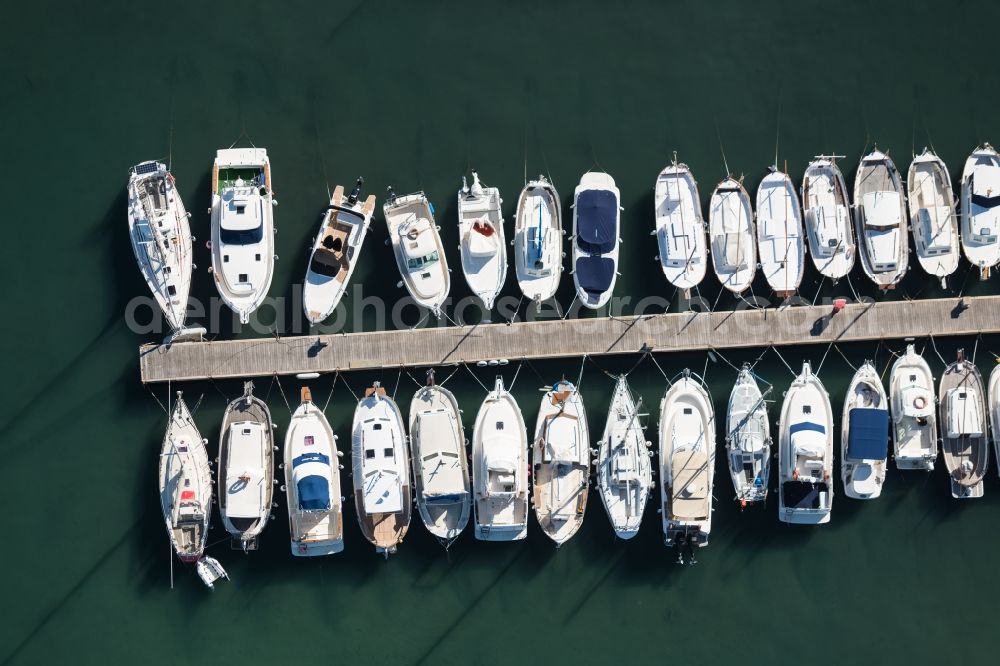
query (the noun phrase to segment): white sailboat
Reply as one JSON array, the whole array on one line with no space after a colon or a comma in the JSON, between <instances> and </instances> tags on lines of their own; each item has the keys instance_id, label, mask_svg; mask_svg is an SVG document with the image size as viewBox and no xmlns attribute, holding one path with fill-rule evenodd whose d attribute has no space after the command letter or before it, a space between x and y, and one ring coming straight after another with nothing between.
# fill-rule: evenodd
<instances>
[{"instance_id":1,"label":"white sailboat","mask_svg":"<svg viewBox=\"0 0 1000 666\"><path fill-rule=\"evenodd\" d=\"M244 383L244 394L229 404L224 415L220 435L218 466L218 503L223 525L231 537L233 547L246 551L256 550L258 537L270 520L274 481L274 453L277 449L274 443L273 426L268 406L253 394L253 383L249 381Z\"/></svg>"},{"instance_id":2,"label":"white sailboat","mask_svg":"<svg viewBox=\"0 0 1000 666\"><path fill-rule=\"evenodd\" d=\"M352 429L352 464L356 514L362 533L375 547L377 552L387 556L395 552L407 533L410 522L413 499L411 487L409 454L402 417L397 405L377 382L367 390L355 410Z\"/></svg>"},{"instance_id":3,"label":"white sailboat","mask_svg":"<svg viewBox=\"0 0 1000 666\"><path fill-rule=\"evenodd\" d=\"M592 309L603 307L611 297L616 282L620 237L620 193L612 176L601 172L589 172L584 174L575 190L573 208L573 276L578 298L583 306Z\"/></svg>"},{"instance_id":4,"label":"white sailboat","mask_svg":"<svg viewBox=\"0 0 1000 666\"><path fill-rule=\"evenodd\" d=\"M589 431L582 398L575 385L564 379L552 385L542 398L536 425L532 449L534 490L533 499L535 514L542 531L559 547L575 534L582 525L588 496L590 465Z\"/></svg>"},{"instance_id":5,"label":"white sailboat","mask_svg":"<svg viewBox=\"0 0 1000 666\"><path fill-rule=\"evenodd\" d=\"M771 167L758 187L756 199L757 233L760 267L769 285L779 298L786 299L795 294L799 287L803 276L805 244L802 235L802 218L798 196L790 178L775 167Z\"/></svg>"},{"instance_id":6,"label":"white sailboat","mask_svg":"<svg viewBox=\"0 0 1000 666\"><path fill-rule=\"evenodd\" d=\"M502 379L498 377L493 391L488 393L477 414L473 437L472 477L474 494L475 535L477 539L489 541L508 541L524 539L527 535L528 505L528 447L526 430L521 412L513 396L505 389Z\"/></svg>"},{"instance_id":7,"label":"white sailboat","mask_svg":"<svg viewBox=\"0 0 1000 666\"><path fill-rule=\"evenodd\" d=\"M661 517L666 546L707 546L711 528L712 498L715 450L715 427L713 403L700 378L685 370L681 378L672 384L665 393L660 405L659 442Z\"/></svg>"},{"instance_id":8,"label":"white sailboat","mask_svg":"<svg viewBox=\"0 0 1000 666\"><path fill-rule=\"evenodd\" d=\"M865 362L856 372L850 384L845 398L841 428L841 474L846 496L856 499L874 499L880 496L885 480L888 449L889 423L888 402L878 373L871 362Z\"/></svg>"},{"instance_id":9,"label":"white sailboat","mask_svg":"<svg viewBox=\"0 0 1000 666\"><path fill-rule=\"evenodd\" d=\"M652 484L652 471L650 445L645 439L639 419L638 409L629 389L626 378L623 374L617 380L596 461L596 484L601 498L617 538L630 539L638 533Z\"/></svg>"},{"instance_id":10,"label":"white sailboat","mask_svg":"<svg viewBox=\"0 0 1000 666\"><path fill-rule=\"evenodd\" d=\"M697 185L688 165L676 162L676 154L673 162L659 173L654 187L655 227L653 233L657 238L661 268L668 281L677 288L687 291L701 283L706 273L707 259L705 228Z\"/></svg>"},{"instance_id":11,"label":"white sailboat","mask_svg":"<svg viewBox=\"0 0 1000 666\"><path fill-rule=\"evenodd\" d=\"M188 213L175 186L175 179L164 164L149 160L130 168L127 190L128 220L131 242L140 271L172 330L176 331L184 327L192 273L192 240Z\"/></svg>"},{"instance_id":12,"label":"white sailboat","mask_svg":"<svg viewBox=\"0 0 1000 666\"><path fill-rule=\"evenodd\" d=\"M929 471L933 470L938 453L938 434L935 407L934 380L929 365L914 349L914 345L908 344L904 355L900 356L893 364L889 379L895 466L899 469L915 469Z\"/></svg>"},{"instance_id":13,"label":"white sailboat","mask_svg":"<svg viewBox=\"0 0 1000 666\"><path fill-rule=\"evenodd\" d=\"M364 179L358 178L355 187L346 198L343 186L337 186L323 215L318 233L313 240L313 246L303 284L303 307L307 320L312 324L320 324L332 314L341 300L353 273L374 212L376 197L370 194L365 200L359 200Z\"/></svg>"},{"instance_id":14,"label":"white sailboat","mask_svg":"<svg viewBox=\"0 0 1000 666\"><path fill-rule=\"evenodd\" d=\"M940 278L942 286L946 286L946 279L957 269L960 251L955 199L947 166L935 153L925 148L922 153L914 158L908 170L907 183L910 225L918 260L925 272Z\"/></svg>"},{"instance_id":15,"label":"white sailboat","mask_svg":"<svg viewBox=\"0 0 1000 666\"><path fill-rule=\"evenodd\" d=\"M540 175L538 179L527 182L519 197L515 217L514 255L516 275L520 289L525 297L538 304L555 296L561 278L563 258L563 235L560 198L554 187L544 176Z\"/></svg>"},{"instance_id":16,"label":"white sailboat","mask_svg":"<svg viewBox=\"0 0 1000 666\"><path fill-rule=\"evenodd\" d=\"M987 426L986 399L982 378L976 366L965 358L963 350L959 350L957 360L947 366L940 379L938 401L940 412L943 457L949 476L952 496L957 499L982 497L984 493L984 479L988 465L989 449L986 430Z\"/></svg>"},{"instance_id":17,"label":"white sailboat","mask_svg":"<svg viewBox=\"0 0 1000 666\"><path fill-rule=\"evenodd\" d=\"M1000 156L990 144L986 143L975 149L966 161L963 169L961 195L961 239L963 251L969 262L980 269L981 279L988 278L993 267L1000 263Z\"/></svg>"},{"instance_id":18,"label":"white sailboat","mask_svg":"<svg viewBox=\"0 0 1000 666\"><path fill-rule=\"evenodd\" d=\"M439 317L450 288L450 273L438 229L434 219L434 209L423 192L397 197L389 188L389 199L382 205L391 243L402 279L410 295L417 304L426 308Z\"/></svg>"},{"instance_id":19,"label":"white sailboat","mask_svg":"<svg viewBox=\"0 0 1000 666\"><path fill-rule=\"evenodd\" d=\"M717 185L711 196L709 207L709 234L714 270L721 284L734 294L740 294L750 287L756 272L757 260L754 220L750 197L740 181L729 177Z\"/></svg>"},{"instance_id":20,"label":"white sailboat","mask_svg":"<svg viewBox=\"0 0 1000 666\"><path fill-rule=\"evenodd\" d=\"M990 375L989 382L988 399L989 421L998 471L1000 474L1000 365L996 365Z\"/></svg>"},{"instance_id":21,"label":"white sailboat","mask_svg":"<svg viewBox=\"0 0 1000 666\"><path fill-rule=\"evenodd\" d=\"M471 511L471 487L465 436L460 409L454 395L449 390L431 383L416 392L411 402L409 413L409 427L417 508L423 522L431 534L447 548L456 540L468 523Z\"/></svg>"},{"instance_id":22,"label":"white sailboat","mask_svg":"<svg viewBox=\"0 0 1000 666\"><path fill-rule=\"evenodd\" d=\"M217 289L224 302L239 315L240 323L247 323L251 314L260 306L270 288L276 256L274 250L274 228L272 207L278 203L273 197L273 188L270 165L266 148L230 148L217 151L212 174L211 230L212 272Z\"/></svg>"},{"instance_id":23,"label":"white sailboat","mask_svg":"<svg viewBox=\"0 0 1000 666\"><path fill-rule=\"evenodd\" d=\"M284 456L285 489L287 496L291 553L295 556L304 557L323 556L343 551L343 499L341 495L340 458L343 454L337 449L336 437L323 411L313 403L310 390L303 386L300 393L301 403L292 415L285 438Z\"/></svg>"},{"instance_id":24,"label":"white sailboat","mask_svg":"<svg viewBox=\"0 0 1000 666\"><path fill-rule=\"evenodd\" d=\"M501 207L502 201L498 188L482 186L476 172L472 171L473 184L469 186L463 176L463 184L457 195L461 260L464 275L470 289L484 304L487 310L491 310L494 302L505 282L507 273L507 259Z\"/></svg>"},{"instance_id":25,"label":"white sailboat","mask_svg":"<svg viewBox=\"0 0 1000 666\"><path fill-rule=\"evenodd\" d=\"M726 445L728 461L737 501L744 507L755 502L765 502L768 491L772 441L770 433L766 401L749 366L745 364L739 374L730 395L727 412L727 426Z\"/></svg>"},{"instance_id":26,"label":"white sailboat","mask_svg":"<svg viewBox=\"0 0 1000 666\"><path fill-rule=\"evenodd\" d=\"M807 524L829 523L834 492L830 481L833 469L833 415L828 393L818 377L812 373L810 362L804 362L802 372L792 383L785 395L779 426L779 520L786 523Z\"/></svg>"},{"instance_id":27,"label":"white sailboat","mask_svg":"<svg viewBox=\"0 0 1000 666\"><path fill-rule=\"evenodd\" d=\"M819 155L809 164L803 177L801 192L805 229L813 262L817 270L824 276L836 281L848 274L854 266L856 247L851 221L850 199L843 175L836 161L836 156Z\"/></svg>"},{"instance_id":28,"label":"white sailboat","mask_svg":"<svg viewBox=\"0 0 1000 666\"><path fill-rule=\"evenodd\" d=\"M866 274L881 289L891 289L903 279L908 267L908 242L906 205L902 183L897 169L888 155L876 149L862 158L859 164L854 185L855 219L856 232L861 248L862 265Z\"/></svg>"}]
</instances>

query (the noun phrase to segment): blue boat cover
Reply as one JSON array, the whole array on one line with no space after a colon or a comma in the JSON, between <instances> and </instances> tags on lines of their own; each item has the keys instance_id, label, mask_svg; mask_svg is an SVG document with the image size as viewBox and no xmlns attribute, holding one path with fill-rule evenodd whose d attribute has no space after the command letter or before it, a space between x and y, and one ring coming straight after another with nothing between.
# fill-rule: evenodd
<instances>
[{"instance_id":1,"label":"blue boat cover","mask_svg":"<svg viewBox=\"0 0 1000 666\"><path fill-rule=\"evenodd\" d=\"M575 273L579 287L592 296L599 296L610 288L615 272L615 263L612 259L600 257L580 257L575 263Z\"/></svg>"},{"instance_id":2,"label":"blue boat cover","mask_svg":"<svg viewBox=\"0 0 1000 666\"><path fill-rule=\"evenodd\" d=\"M789 429L789 433L790 435L800 431L812 431L820 433L826 433L825 428L823 425L811 422L802 422L791 425Z\"/></svg>"},{"instance_id":3,"label":"blue boat cover","mask_svg":"<svg viewBox=\"0 0 1000 666\"><path fill-rule=\"evenodd\" d=\"M292 467L294 468L306 463L319 463L329 465L330 461L328 456L322 453L316 452L308 452L300 455L294 459L293 458Z\"/></svg>"},{"instance_id":4,"label":"blue boat cover","mask_svg":"<svg viewBox=\"0 0 1000 666\"><path fill-rule=\"evenodd\" d=\"M316 475L310 475L300 479L297 483L297 489L299 508L302 510L312 511L319 510L328 510L330 506L329 484L326 478Z\"/></svg>"},{"instance_id":5,"label":"blue boat cover","mask_svg":"<svg viewBox=\"0 0 1000 666\"><path fill-rule=\"evenodd\" d=\"M886 460L887 456L888 432L889 423L887 410L864 408L854 408L849 413L849 432L847 452L847 458L853 460Z\"/></svg>"},{"instance_id":6,"label":"blue boat cover","mask_svg":"<svg viewBox=\"0 0 1000 666\"><path fill-rule=\"evenodd\" d=\"M618 232L617 227L618 202L614 193L606 190L585 190L578 195L575 207L577 219L577 243L583 251L594 254L604 254L613 251Z\"/></svg>"}]
</instances>

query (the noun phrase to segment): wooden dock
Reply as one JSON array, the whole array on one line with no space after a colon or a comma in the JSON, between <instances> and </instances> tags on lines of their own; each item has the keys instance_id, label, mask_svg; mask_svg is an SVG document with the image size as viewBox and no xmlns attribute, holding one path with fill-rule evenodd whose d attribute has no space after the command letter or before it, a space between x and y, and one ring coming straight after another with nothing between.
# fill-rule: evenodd
<instances>
[{"instance_id":1,"label":"wooden dock","mask_svg":"<svg viewBox=\"0 0 1000 666\"><path fill-rule=\"evenodd\" d=\"M180 342L169 346L146 344L139 349L142 383L333 372L390 367L434 366L502 359L509 360L639 353L647 350L660 352L816 344L899 339L908 337L969 335L1000 332L1000 296L851 304L835 315L829 305L805 306L706 313L677 313L636 316L421 328L412 330L199 342Z\"/></svg>"}]
</instances>

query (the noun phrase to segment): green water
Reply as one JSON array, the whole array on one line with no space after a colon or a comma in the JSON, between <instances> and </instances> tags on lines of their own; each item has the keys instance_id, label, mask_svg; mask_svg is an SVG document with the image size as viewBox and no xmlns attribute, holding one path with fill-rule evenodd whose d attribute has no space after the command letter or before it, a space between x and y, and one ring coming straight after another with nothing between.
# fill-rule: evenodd
<instances>
[{"instance_id":1,"label":"green water","mask_svg":"<svg viewBox=\"0 0 1000 666\"><path fill-rule=\"evenodd\" d=\"M371 192L425 190L435 203L454 267L453 295L469 295L457 266L454 195L469 166L503 193L508 221L525 174L549 173L566 201L584 170L601 167L617 178L624 204L621 296L670 296L651 243L653 181L675 149L700 180L703 201L724 174L720 138L731 168L754 189L777 151L797 181L812 154L838 152L849 181L866 144L890 149L904 171L912 149L932 142L957 181L965 155L981 140L1000 141L995 4L887 3L515 3L502 12L480 3L200 3L104 3L85 6L40 1L7 3L0 38L0 137L5 240L2 244L5 376L0 424L2 521L0 659L11 663L219 663L240 660L269 663L632 663L774 663L985 662L996 655L1000 484L991 472L984 499L960 503L949 498L946 475L890 472L883 498L869 503L847 501L838 482L831 525L804 529L777 523L775 503L740 515L720 459L712 540L693 567L680 567L663 547L654 505L637 539L616 543L596 495L581 531L557 554L533 522L525 544L482 544L465 534L447 557L416 520L398 554L385 563L363 539L348 505L345 553L317 561L294 560L288 552L284 504L250 557L213 546L233 579L209 594L190 570L175 565L174 590L155 487L157 456L166 417L138 379L137 345L156 336L131 333L123 315L130 298L145 294L126 235L124 186L129 165L169 154L197 236L194 296L210 298L207 215L211 157L242 134L269 150L280 207L275 210L279 256L271 295L291 297L329 186L365 175ZM379 216L353 279L368 296L396 299L398 279ZM224 404L241 391L238 381L184 386L213 452ZM579 360L522 367L513 391L533 424L541 384L580 373ZM996 292L962 267L945 292L913 264L902 290L887 297ZM599 435L614 382L588 362L581 382L593 437ZM665 379L646 361L629 378L649 409L650 440ZM851 369L832 351L821 371L838 414ZM470 426L484 391L464 369L450 380ZM344 448L354 399L339 385L327 410ZM721 359L706 374L718 410L722 411L735 374ZM757 367L780 397L792 376L770 352ZM881 370L891 358L887 348L846 344L841 351L855 364L873 357ZM283 434L289 415L276 384L258 379ZM705 366L704 354L660 356L667 373ZM396 369L348 376L355 391L377 378L394 388ZM292 330L300 312L261 312L262 323ZM632 368L637 357L599 358L600 367L615 374ZM1000 340L986 336L976 358L985 374ZM824 353L815 347L784 353L793 368ZM938 345L946 359L974 340L942 340ZM815 297L819 278L809 264L802 294ZM416 386L403 374L397 394L404 408ZM824 286L819 298L851 293L844 283ZM701 293L713 303L718 293L710 272ZM351 328L370 327L370 315L347 315ZM566 274L558 299L569 304L573 285ZM323 377L312 386L324 401L331 382ZM727 354L737 366L760 351ZM872 296L858 269L853 285ZM512 275L503 293L518 295ZM489 385L493 371L475 371Z\"/></svg>"}]
</instances>

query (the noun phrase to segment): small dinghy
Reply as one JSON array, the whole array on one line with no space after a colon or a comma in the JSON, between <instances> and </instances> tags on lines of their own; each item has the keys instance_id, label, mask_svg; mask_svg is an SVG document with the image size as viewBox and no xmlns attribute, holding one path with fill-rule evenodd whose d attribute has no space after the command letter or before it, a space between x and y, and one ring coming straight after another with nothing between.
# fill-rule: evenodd
<instances>
[{"instance_id":1,"label":"small dinghy","mask_svg":"<svg viewBox=\"0 0 1000 666\"><path fill-rule=\"evenodd\" d=\"M887 154L875 150L862 158L858 167L854 187L855 217L856 234L861 247L861 258L865 273L882 290L891 289L903 279L908 267L908 243L906 205L900 176L894 164Z\"/></svg>"},{"instance_id":2,"label":"small dinghy","mask_svg":"<svg viewBox=\"0 0 1000 666\"><path fill-rule=\"evenodd\" d=\"M184 327L192 273L192 240L188 214L175 185L175 179L164 164L152 160L133 166L130 170L127 188L128 220L131 242L140 271L172 330L176 331Z\"/></svg>"},{"instance_id":3,"label":"small dinghy","mask_svg":"<svg viewBox=\"0 0 1000 666\"><path fill-rule=\"evenodd\" d=\"M705 230L697 184L688 166L677 162L675 157L671 165L663 169L658 176L654 187L655 229L659 252L658 259L665 277L673 285L686 293L701 283L706 273L707 260ZM738 218L733 220L734 225L740 225ZM736 215L741 212L737 206Z\"/></svg>"},{"instance_id":4,"label":"small dinghy","mask_svg":"<svg viewBox=\"0 0 1000 666\"><path fill-rule=\"evenodd\" d=\"M715 449L715 427L713 403L701 379L685 369L683 376L669 387L661 401L659 431L660 488L662 524L666 546L707 546L711 527L712 497Z\"/></svg>"},{"instance_id":5,"label":"small dinghy","mask_svg":"<svg viewBox=\"0 0 1000 666\"><path fill-rule=\"evenodd\" d=\"M914 345L908 344L905 353L894 362L890 375L890 400L893 424L894 458L897 469L933 470L938 453L937 421L935 411L934 381L929 365L914 349Z\"/></svg>"},{"instance_id":6,"label":"small dinghy","mask_svg":"<svg viewBox=\"0 0 1000 666\"><path fill-rule=\"evenodd\" d=\"M423 192L397 197L389 187L389 200L382 206L391 242L403 283L416 303L426 308L439 317L450 288L450 273L434 216L433 208Z\"/></svg>"},{"instance_id":7,"label":"small dinghy","mask_svg":"<svg viewBox=\"0 0 1000 666\"><path fill-rule=\"evenodd\" d=\"M473 184L469 186L463 176L463 186L458 193L458 207L460 246L463 272L470 289L484 304L487 310L491 310L494 302L505 282L507 271L507 259L501 207L502 201L498 188L481 185L477 172L472 171Z\"/></svg>"},{"instance_id":8,"label":"small dinghy","mask_svg":"<svg viewBox=\"0 0 1000 666\"><path fill-rule=\"evenodd\" d=\"M918 260L925 272L940 278L942 287L946 286L946 279L957 269L960 253L954 194L947 166L935 153L925 148L921 154L913 159L908 171L907 183L911 231Z\"/></svg>"},{"instance_id":9,"label":"small dinghy","mask_svg":"<svg viewBox=\"0 0 1000 666\"><path fill-rule=\"evenodd\" d=\"M728 402L726 445L729 467L737 500L743 508L752 503L765 501L767 497L771 454L771 439L766 401L749 366L745 364L739 373Z\"/></svg>"},{"instance_id":10,"label":"small dinghy","mask_svg":"<svg viewBox=\"0 0 1000 666\"><path fill-rule=\"evenodd\" d=\"M652 471L650 445L645 439L639 419L638 409L627 383L626 378L623 374L617 380L596 462L596 484L617 538L630 539L638 533L652 484Z\"/></svg>"},{"instance_id":11,"label":"small dinghy","mask_svg":"<svg viewBox=\"0 0 1000 666\"><path fill-rule=\"evenodd\" d=\"M961 201L961 242L964 253L969 262L980 269L982 279L988 278L993 267L1000 263L1000 156L990 144L986 143L974 150L965 163L962 176Z\"/></svg>"},{"instance_id":12,"label":"small dinghy","mask_svg":"<svg viewBox=\"0 0 1000 666\"><path fill-rule=\"evenodd\" d=\"M801 192L805 228L813 263L820 273L835 282L849 273L854 266L856 247L851 222L850 200L844 178L834 156L821 155L816 157L808 166L803 177Z\"/></svg>"},{"instance_id":13,"label":"small dinghy","mask_svg":"<svg viewBox=\"0 0 1000 666\"><path fill-rule=\"evenodd\" d=\"M709 232L714 270L721 284L732 293L741 294L749 288L756 273L757 261L753 212L750 198L741 182L729 177L717 185L711 197L709 207Z\"/></svg>"},{"instance_id":14,"label":"small dinghy","mask_svg":"<svg viewBox=\"0 0 1000 666\"><path fill-rule=\"evenodd\" d=\"M542 174L537 180L529 181L520 194L516 210L514 248L516 277L520 288L525 297L538 304L555 296L561 276L563 257L563 235L560 199L554 187Z\"/></svg>"},{"instance_id":15,"label":"small dinghy","mask_svg":"<svg viewBox=\"0 0 1000 666\"><path fill-rule=\"evenodd\" d=\"M978 369L964 357L964 352L959 350L957 360L947 366L940 380L939 391L939 402L943 455L946 468L949 474L952 497L957 498L978 498L983 496L984 490L983 480L988 466L989 450L986 433L987 421L984 385Z\"/></svg>"},{"instance_id":16,"label":"small dinghy","mask_svg":"<svg viewBox=\"0 0 1000 666\"><path fill-rule=\"evenodd\" d=\"M616 280L619 251L620 215L620 193L611 175L599 172L589 172L584 174L575 190L573 209L573 275L578 298L583 306L592 309L597 309L607 304L613 292Z\"/></svg>"},{"instance_id":17,"label":"small dinghy","mask_svg":"<svg viewBox=\"0 0 1000 666\"><path fill-rule=\"evenodd\" d=\"M845 398L841 428L841 474L846 496L856 499L873 499L880 496L885 480L888 449L889 425L888 402L878 373L871 362L865 362L856 372L850 384Z\"/></svg>"},{"instance_id":18,"label":"small dinghy","mask_svg":"<svg viewBox=\"0 0 1000 666\"><path fill-rule=\"evenodd\" d=\"M992 436L995 456L998 469L998 473L1000 473L1000 365L996 365L990 375L989 382L988 400L989 410L989 420Z\"/></svg>"},{"instance_id":19,"label":"small dinghy","mask_svg":"<svg viewBox=\"0 0 1000 666\"><path fill-rule=\"evenodd\" d=\"M227 306L239 315L240 322L245 324L267 295L271 284L275 259L273 214L272 209L278 202L274 199L269 159L265 148L231 148L217 151L212 174L211 238L212 272L218 292Z\"/></svg>"},{"instance_id":20,"label":"small dinghy","mask_svg":"<svg viewBox=\"0 0 1000 666\"><path fill-rule=\"evenodd\" d=\"M257 549L257 537L270 520L274 479L274 453L277 449L274 444L273 427L269 410L265 403L253 395L253 381L244 383L244 394L229 404L224 415L221 428L218 464L218 498L220 514L225 528L232 538L232 547L246 551Z\"/></svg>"},{"instance_id":21,"label":"small dinghy","mask_svg":"<svg viewBox=\"0 0 1000 666\"><path fill-rule=\"evenodd\" d=\"M807 524L829 523L832 506L833 490L830 482L833 469L833 428L832 409L827 391L817 376L812 373L810 362L804 362L802 372L792 383L785 395L779 427L779 520L786 523Z\"/></svg>"},{"instance_id":22,"label":"small dinghy","mask_svg":"<svg viewBox=\"0 0 1000 666\"><path fill-rule=\"evenodd\" d=\"M589 433L583 402L578 390L571 382L564 379L553 385L543 396L538 414L532 451L534 491L533 500L536 517L543 532L559 547L577 532L582 525L588 496L590 465Z\"/></svg>"},{"instance_id":23,"label":"small dinghy","mask_svg":"<svg viewBox=\"0 0 1000 666\"><path fill-rule=\"evenodd\" d=\"M303 307L307 320L312 324L320 324L331 315L341 301L354 270L373 215L376 199L374 195L370 195L363 201L359 200L364 180L359 177L354 188L346 198L343 186L337 186L323 215L319 231L313 241L313 246L303 285Z\"/></svg>"},{"instance_id":24,"label":"small dinghy","mask_svg":"<svg viewBox=\"0 0 1000 666\"><path fill-rule=\"evenodd\" d=\"M228 574L217 560L210 556L204 555L196 562L196 570L200 578L206 586L210 589L214 590L214 583L220 579L230 580Z\"/></svg>"},{"instance_id":25,"label":"small dinghy","mask_svg":"<svg viewBox=\"0 0 1000 666\"><path fill-rule=\"evenodd\" d=\"M760 267L769 285L779 298L786 299L795 294L802 280L804 259L804 242L802 236L802 218L798 196L790 178L775 167L770 167L769 171L758 187L756 201L757 233Z\"/></svg>"},{"instance_id":26,"label":"small dinghy","mask_svg":"<svg viewBox=\"0 0 1000 666\"><path fill-rule=\"evenodd\" d=\"M376 548L376 552L388 555L394 553L406 534L409 526L413 501L410 478L410 466L402 416L396 404L376 381L373 387L366 390L355 411L352 430L353 435L352 456L355 508L359 525L364 535Z\"/></svg>"},{"instance_id":27,"label":"small dinghy","mask_svg":"<svg viewBox=\"0 0 1000 666\"><path fill-rule=\"evenodd\" d=\"M414 396L409 409L409 427L417 507L422 520L430 533L447 549L468 525L471 509L471 488L465 437L460 410L454 395L448 390L433 383L433 372L430 372L428 385L419 389Z\"/></svg>"},{"instance_id":28,"label":"small dinghy","mask_svg":"<svg viewBox=\"0 0 1000 666\"><path fill-rule=\"evenodd\" d=\"M528 451L526 430L521 412L513 396L505 389L502 379L498 377L493 391L488 393L478 412L474 429L472 451L472 475L474 492L475 532L476 539L490 541L508 541L524 539L527 534L528 502Z\"/></svg>"},{"instance_id":29,"label":"small dinghy","mask_svg":"<svg viewBox=\"0 0 1000 666\"><path fill-rule=\"evenodd\" d=\"M336 438L329 423L322 410L313 403L309 388L301 387L301 404L292 415L286 435L284 457L285 489L287 496L291 552L294 556L307 557L335 554L343 550L343 499L341 495L340 462L341 452L337 449Z\"/></svg>"}]
</instances>

